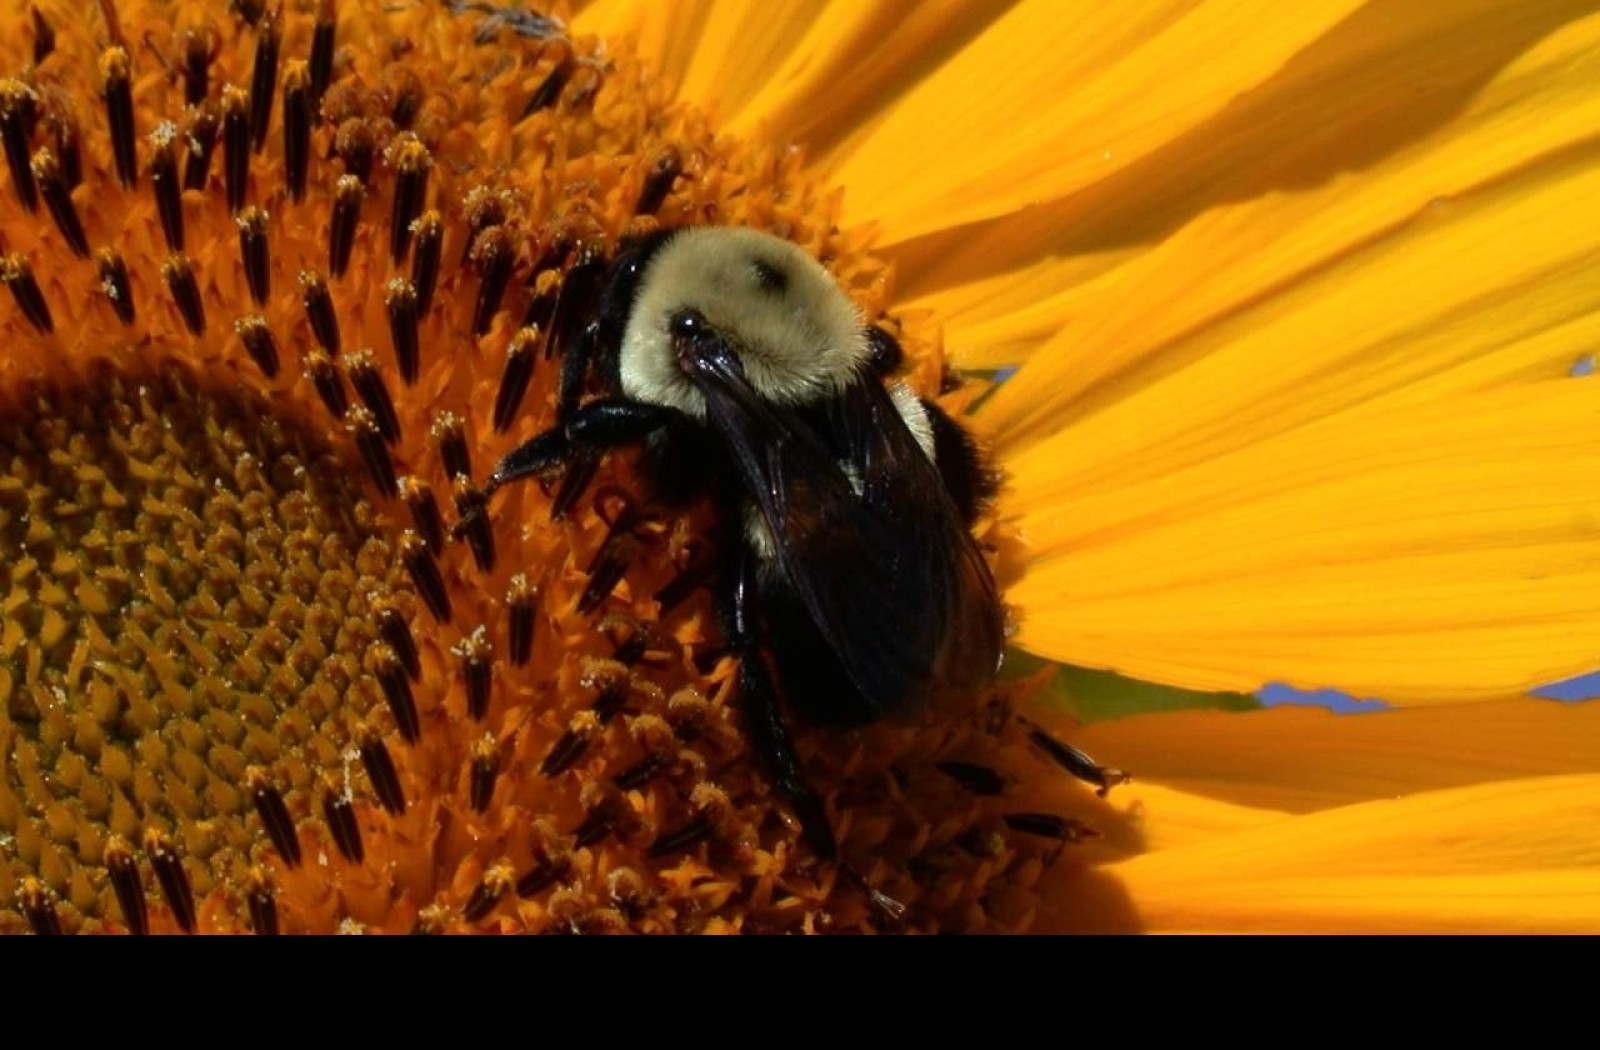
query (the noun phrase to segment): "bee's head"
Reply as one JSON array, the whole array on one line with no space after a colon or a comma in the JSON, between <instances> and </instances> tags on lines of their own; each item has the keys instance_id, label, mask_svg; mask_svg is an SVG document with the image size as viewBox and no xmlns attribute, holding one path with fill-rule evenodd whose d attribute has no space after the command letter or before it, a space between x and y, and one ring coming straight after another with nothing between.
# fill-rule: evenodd
<instances>
[{"instance_id":1,"label":"bee's head","mask_svg":"<svg viewBox=\"0 0 1600 1050\"><path fill-rule=\"evenodd\" d=\"M705 406L693 380L693 356L714 352L759 395L770 401L788 404L809 403L837 392L850 383L868 361L869 351L858 309L821 265L793 243L749 229L709 227L686 230L673 235L652 254L641 276L622 343L621 366L624 393L639 400L675 407L702 418Z\"/></svg>"}]
</instances>

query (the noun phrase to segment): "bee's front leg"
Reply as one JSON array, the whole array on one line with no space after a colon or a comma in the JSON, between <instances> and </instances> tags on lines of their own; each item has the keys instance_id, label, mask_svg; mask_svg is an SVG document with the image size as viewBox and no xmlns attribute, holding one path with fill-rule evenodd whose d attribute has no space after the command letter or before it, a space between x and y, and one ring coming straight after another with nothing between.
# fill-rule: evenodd
<instances>
[{"instance_id":1,"label":"bee's front leg","mask_svg":"<svg viewBox=\"0 0 1600 1050\"><path fill-rule=\"evenodd\" d=\"M486 497L504 485L546 473L565 463L571 455L571 447L562 428L554 427L541 433L514 449L500 460L492 470L486 483L485 492Z\"/></svg>"},{"instance_id":2,"label":"bee's front leg","mask_svg":"<svg viewBox=\"0 0 1600 1050\"><path fill-rule=\"evenodd\" d=\"M560 519L570 510L592 479L605 450L638 443L653 432L667 425L678 413L668 408L621 398L601 398L577 408L566 422L543 432L507 454L490 473L484 495L488 495L506 484L547 473L564 464L566 472L551 510L552 519Z\"/></svg>"},{"instance_id":3,"label":"bee's front leg","mask_svg":"<svg viewBox=\"0 0 1600 1050\"><path fill-rule=\"evenodd\" d=\"M588 403L576 411L566 424L564 432L572 450L568 468L551 508L552 521L565 517L593 479L605 450L641 442L650 434L666 426L678 413L674 410L651 404L618 398L602 398Z\"/></svg>"}]
</instances>

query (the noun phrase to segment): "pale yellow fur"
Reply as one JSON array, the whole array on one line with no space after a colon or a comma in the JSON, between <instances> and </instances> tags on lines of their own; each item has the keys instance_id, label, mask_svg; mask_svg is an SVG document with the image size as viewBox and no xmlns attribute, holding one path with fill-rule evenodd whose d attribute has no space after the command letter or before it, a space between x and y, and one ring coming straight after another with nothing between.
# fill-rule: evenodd
<instances>
[{"instance_id":1,"label":"pale yellow fur","mask_svg":"<svg viewBox=\"0 0 1600 1050\"><path fill-rule=\"evenodd\" d=\"M795 244L758 231L727 227L704 227L680 231L655 253L643 275L624 335L620 363L623 392L634 399L677 408L698 419L705 418L704 401L678 368L669 333L670 318L682 309L695 309L736 349L751 386L764 397L776 403L803 404L837 393L852 381L869 357L859 310L818 262ZM787 279L787 287L775 293L762 287L756 262L776 268Z\"/></svg>"}]
</instances>

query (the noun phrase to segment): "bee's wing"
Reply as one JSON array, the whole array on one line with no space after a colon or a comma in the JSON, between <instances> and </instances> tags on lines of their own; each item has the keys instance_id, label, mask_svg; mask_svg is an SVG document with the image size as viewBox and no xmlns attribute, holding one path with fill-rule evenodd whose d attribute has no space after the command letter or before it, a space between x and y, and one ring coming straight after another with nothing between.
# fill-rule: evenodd
<instances>
[{"instance_id":1,"label":"bee's wing","mask_svg":"<svg viewBox=\"0 0 1600 1050\"><path fill-rule=\"evenodd\" d=\"M824 435L799 411L758 398L734 366L709 357L698 368L710 421L724 437L772 539L781 572L864 699L882 714L902 706L934 682L973 687L993 674L1001 649L1001 624L992 575L945 491L937 470L922 451L880 383L869 377L857 384L829 411Z\"/></svg>"},{"instance_id":2,"label":"bee's wing","mask_svg":"<svg viewBox=\"0 0 1600 1050\"><path fill-rule=\"evenodd\" d=\"M1002 615L991 570L946 489L938 468L920 446L886 388L873 377L864 377L834 406L832 430L846 451L846 461L860 478L862 511L876 520L890 522L901 562L895 572L922 615L940 627L932 675L945 684L970 689L986 683L999 665L1004 644Z\"/></svg>"}]
</instances>

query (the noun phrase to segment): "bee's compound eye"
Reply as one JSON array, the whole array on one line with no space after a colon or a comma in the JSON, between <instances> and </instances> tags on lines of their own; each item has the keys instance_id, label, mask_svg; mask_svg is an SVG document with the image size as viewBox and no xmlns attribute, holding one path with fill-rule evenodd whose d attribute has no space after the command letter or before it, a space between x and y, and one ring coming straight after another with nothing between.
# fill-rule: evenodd
<instances>
[{"instance_id":1,"label":"bee's compound eye","mask_svg":"<svg viewBox=\"0 0 1600 1050\"><path fill-rule=\"evenodd\" d=\"M691 340L703 335L710 329L705 319L698 311L691 309L684 309L673 314L669 322L669 332L674 339Z\"/></svg>"},{"instance_id":2,"label":"bee's compound eye","mask_svg":"<svg viewBox=\"0 0 1600 1050\"><path fill-rule=\"evenodd\" d=\"M899 343L887 332L874 324L866 329L869 357L873 369L880 375L887 376L899 369L903 359L903 353Z\"/></svg>"}]
</instances>

